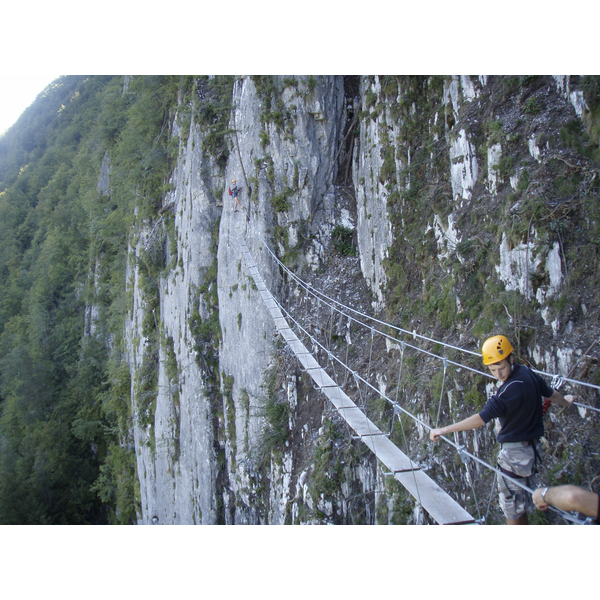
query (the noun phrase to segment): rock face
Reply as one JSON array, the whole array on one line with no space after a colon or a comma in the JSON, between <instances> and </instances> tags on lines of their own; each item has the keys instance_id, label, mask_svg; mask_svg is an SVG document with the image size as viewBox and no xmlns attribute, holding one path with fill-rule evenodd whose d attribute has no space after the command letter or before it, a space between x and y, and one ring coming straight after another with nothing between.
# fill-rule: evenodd
<instances>
[{"instance_id":1,"label":"rock face","mask_svg":"<svg viewBox=\"0 0 600 600\"><path fill-rule=\"evenodd\" d=\"M133 298L127 330L138 476L140 485L140 523L204 523L423 522L425 517L396 490L391 490L369 454L349 450L330 431L335 422L297 368L286 359L272 323L242 259L238 240L243 236L271 292L303 311L318 310L271 256L269 248L304 278L316 278L331 265L331 233L337 223L353 229L359 256L339 259L337 274L327 282L331 289L343 282L341 301L347 301L351 290L362 290L358 303L369 313L386 314L388 293L396 289L430 307L437 298L427 297L426 286L434 270L449 282L454 318L470 301L465 287L477 248L496 243L495 262L488 266L505 292L519 293L524 301L538 301L547 335L531 340L527 353L543 369L556 367L558 337L569 321L552 303L564 287L564 246L533 223L523 232L502 231L478 239L472 215L496 198L505 214L533 196L514 194L525 177L534 178L524 155L541 169L549 160L569 162L555 139L543 139L543 122L533 103L526 133L505 104L498 101L495 116L488 114L503 82L487 78L453 77L437 88L424 77L417 92L404 80L332 77L272 78L270 92L263 78L242 77L235 82L232 93L228 162L222 167L203 148L205 129L192 118L187 132L175 115L172 135L181 139L176 165L160 219L147 223L130 247L129 283ZM551 102L571 120L583 114L586 102L563 78L555 78L553 89L541 86L528 97ZM167 262L156 285L157 303L150 303L139 263L155 249ZM344 319L331 315L330 340L349 340L349 346L369 352L368 336L361 342ZM380 348L379 389L395 387L386 359L396 360L397 347ZM274 451L267 441L274 430L272 412L281 407L287 440ZM455 322L454 335L475 349L479 340L470 329L476 315ZM567 373L582 355L582 344L574 344L569 353L560 348L560 365ZM458 475L454 465L442 475L459 490L472 487L472 474ZM153 400L148 402L143 381L153 364L157 373ZM244 211L235 211L227 189L236 178ZM447 392L450 411L453 397L468 385L458 377ZM474 440L482 448L493 445L493 431L483 431ZM353 178L345 201L340 190L346 166ZM429 324L440 333L441 307L440 299ZM429 100L435 108L422 116L419 98ZM426 211L413 202L416 193L429 200ZM366 497L358 517L351 498ZM522 164L507 168L508 156L520 156ZM108 162L103 167L101 187L108 188ZM426 410L418 393L414 393L415 410ZM392 265L403 265L403 288ZM414 434L422 447L428 433L422 429ZM148 320L153 319L156 339L148 335ZM488 221L491 232L495 221L489 213L478 224ZM418 328L416 303L412 325ZM540 350L541 337L551 342ZM588 312L596 299L587 298ZM501 324L491 319L489 330Z\"/></svg>"},{"instance_id":2,"label":"rock face","mask_svg":"<svg viewBox=\"0 0 600 600\"><path fill-rule=\"evenodd\" d=\"M278 269L262 242L277 229L281 236L280 248L293 247L298 235L315 232L315 254L323 253L317 239L330 233L333 204L334 153L330 150L338 145L345 116L343 78L324 78L311 93L285 87L280 100L292 116L284 132L271 122L261 127L261 100L251 78L240 79L234 87L231 126L235 131L230 162L221 175L202 150L202 130L192 120L186 146L182 146L172 180L173 190L165 199L165 208L172 216L174 226L167 244L167 263L173 265L167 276L161 276L159 289L160 339L158 355L158 386L152 424L134 428L142 511L140 522L181 523L253 523L263 519L275 523L283 521L283 511L291 491L285 487L271 492L277 498L267 514L247 496L255 475L249 450L262 431L259 399L263 397L264 374L274 358L274 326L242 262L238 239L244 236L269 287L279 285ZM130 361L134 373L143 370L146 340L142 321L149 316L140 289L142 285L133 257L157 243L157 224L148 224L132 251L130 278L134 301L128 329ZM211 373L201 352L194 349L193 318L207 323L212 313L218 316L218 364ZM246 211L235 212L227 190L233 177L242 185L241 201ZM133 376L134 417L141 408L139 377ZM219 304L210 308L205 297L216 290ZM216 261L216 278L207 281L207 274ZM280 469L292 468L291 457L285 457ZM285 209L271 200L278 195L283 198ZM223 191L217 199L213 194L215 188ZM222 396L212 387L220 384ZM246 192L252 187L252 200Z\"/></svg>"},{"instance_id":3,"label":"rock face","mask_svg":"<svg viewBox=\"0 0 600 600\"><path fill-rule=\"evenodd\" d=\"M202 136L192 120L187 146L182 147L172 181L174 188L166 197L165 204L174 223L175 237L166 245L164 239L157 240L159 227L149 225L131 252L130 268L134 303L128 330L130 360L134 371L142 370L147 340L144 334L143 322L149 315L140 291L141 284L133 256L139 257L143 249L156 244L166 246L167 262L173 266L166 277L161 277L159 287L160 305L153 318L160 319L161 336L158 355L158 380L153 422L144 428L136 426L134 430L141 495L141 523L151 523L158 518L158 523L215 523L215 455L210 401L211 387L206 359L197 360L191 323L195 314L208 318L208 307L199 292L202 285L215 285L206 278L214 259L213 230L218 223L220 211L206 179L201 176L205 169L213 168L199 152L202 147ZM141 404L139 378L133 377L134 421ZM217 176L209 180L213 185L219 181Z\"/></svg>"},{"instance_id":4,"label":"rock face","mask_svg":"<svg viewBox=\"0 0 600 600\"><path fill-rule=\"evenodd\" d=\"M283 132L273 123L266 123L264 129L260 127L261 99L251 79L239 80L234 88L232 127L236 127L238 152L234 152L227 168L227 181L242 180L240 158L252 187L252 197L242 193L242 201L248 212L233 212L231 199L225 194L219 234L218 269L219 316L223 337L219 352L219 369L231 383L224 405L225 450L229 485L225 521L240 523L256 522L258 515L249 494L253 487L251 479L256 476L249 451L260 437L262 428L261 401L264 395L264 374L274 358L274 325L242 261L238 239L243 235L269 289L278 289L278 267L265 248L265 242L276 230L280 232L280 249L285 253L286 247L295 247L298 235L306 235L306 224L315 217L311 230L318 238L331 221L333 190L331 183L334 167L331 149L338 145L343 121L343 79L333 77L322 80L312 94L306 96L301 83L295 88L285 87L281 95L282 110L291 114ZM283 479L283 487L276 492L275 502L264 517L269 522L283 522L284 515L280 507L285 506L290 496L289 481L292 458L285 456L273 481ZM268 144L261 143L261 135L266 132ZM272 197L280 197L285 205L277 204Z\"/></svg>"}]
</instances>

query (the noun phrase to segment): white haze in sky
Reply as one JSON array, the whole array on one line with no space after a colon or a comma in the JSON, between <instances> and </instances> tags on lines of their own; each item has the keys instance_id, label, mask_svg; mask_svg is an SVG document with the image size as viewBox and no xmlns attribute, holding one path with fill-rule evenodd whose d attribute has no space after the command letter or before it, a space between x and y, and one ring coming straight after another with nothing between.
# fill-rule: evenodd
<instances>
[{"instance_id":1,"label":"white haze in sky","mask_svg":"<svg viewBox=\"0 0 600 600\"><path fill-rule=\"evenodd\" d=\"M60 76L58 75L47 73L24 72L16 75L13 71L8 74L2 73L0 68L0 136L15 123L24 110L30 106L34 101L39 93L43 91L47 85Z\"/></svg>"}]
</instances>

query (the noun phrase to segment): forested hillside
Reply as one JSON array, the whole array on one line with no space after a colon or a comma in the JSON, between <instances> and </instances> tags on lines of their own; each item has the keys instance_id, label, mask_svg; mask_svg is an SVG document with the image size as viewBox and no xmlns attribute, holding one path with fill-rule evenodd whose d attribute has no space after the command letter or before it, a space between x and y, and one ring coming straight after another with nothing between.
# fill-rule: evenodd
<instances>
[{"instance_id":1,"label":"forested hillside","mask_svg":"<svg viewBox=\"0 0 600 600\"><path fill-rule=\"evenodd\" d=\"M123 77L67 77L58 79L45 90L0 141L0 380L2 419L0 429L0 523L126 523L134 521L135 472L127 437L129 412L129 371L122 361L122 332L127 300L125 296L125 270L128 235L134 221L157 211L173 163L168 142L173 108L180 96L191 91L179 77L136 77L126 90ZM112 176L110 191L98 187L104 152L110 152ZM134 216L134 199L137 194L137 212Z\"/></svg>"}]
</instances>

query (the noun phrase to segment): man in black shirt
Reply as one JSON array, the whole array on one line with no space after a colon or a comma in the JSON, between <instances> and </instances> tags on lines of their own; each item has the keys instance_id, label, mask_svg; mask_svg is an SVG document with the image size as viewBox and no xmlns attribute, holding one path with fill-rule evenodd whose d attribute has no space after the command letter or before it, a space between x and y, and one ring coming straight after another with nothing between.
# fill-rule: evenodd
<instances>
[{"instance_id":1,"label":"man in black shirt","mask_svg":"<svg viewBox=\"0 0 600 600\"><path fill-rule=\"evenodd\" d=\"M502 384L480 412L462 421L430 431L430 439L436 441L440 435L475 429L484 425L494 418L499 418L501 428L497 438L501 446L498 458L499 468L509 476L523 481L524 485L531 488L535 487L535 463L538 452L537 442L544 433L543 420L542 397L548 398L553 402L565 407L571 407L574 396L564 396L549 386L543 379L528 368L514 362L513 347L505 336L500 335L487 339L482 348L483 362ZM527 513L534 510L531 495L509 479L498 476L500 504L509 524L528 524Z\"/></svg>"}]
</instances>

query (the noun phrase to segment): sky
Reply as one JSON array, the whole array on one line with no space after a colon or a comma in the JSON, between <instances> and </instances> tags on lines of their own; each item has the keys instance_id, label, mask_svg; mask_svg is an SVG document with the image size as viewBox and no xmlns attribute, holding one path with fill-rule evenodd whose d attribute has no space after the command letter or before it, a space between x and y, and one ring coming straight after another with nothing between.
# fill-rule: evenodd
<instances>
[{"instance_id":1,"label":"sky","mask_svg":"<svg viewBox=\"0 0 600 600\"><path fill-rule=\"evenodd\" d=\"M234 0L220 8L202 3L195 8L186 0L171 0L171 12L180 27L166 28L163 12L156 0L151 0L143 12L133 0L106 0L103 9L80 17L80 3L73 0L56 0L52 3L38 3L33 11L30 4L8 3L0 9L0 17L4 26L0 40L0 135L11 126L44 88L60 75L141 74L404 74L592 74L598 72L596 18L581 19L580 15L600 10L588 8L583 13L575 7L585 0L572 0L572 9L554 16L554 11L539 11L539 4L520 0L507 0L491 19L476 0L464 0L458 13L450 2L439 0L406 6L376 0L360 16L360 36L355 27L356 15L341 13L336 3L307 0L303 9L278 7L276 15L266 12L270 2L247 3ZM187 22L211 23L199 31L185 29ZM231 18L238 24L239 33L233 38L228 34Z\"/></svg>"},{"instance_id":2,"label":"sky","mask_svg":"<svg viewBox=\"0 0 600 600\"><path fill-rule=\"evenodd\" d=\"M27 72L20 75L17 73L3 73L0 68L0 136L7 129L13 125L26 108L30 106L36 98L38 94L44 90L47 85L60 76L52 71Z\"/></svg>"}]
</instances>

